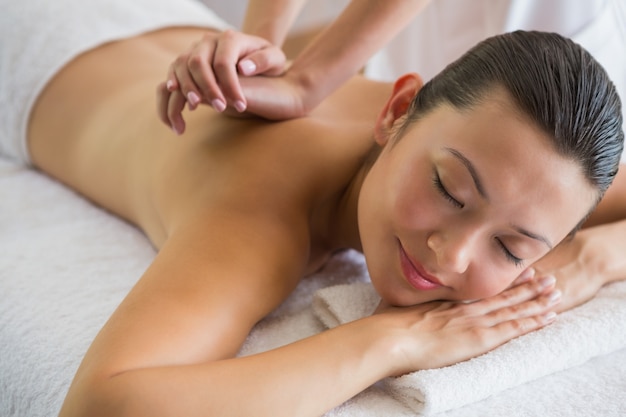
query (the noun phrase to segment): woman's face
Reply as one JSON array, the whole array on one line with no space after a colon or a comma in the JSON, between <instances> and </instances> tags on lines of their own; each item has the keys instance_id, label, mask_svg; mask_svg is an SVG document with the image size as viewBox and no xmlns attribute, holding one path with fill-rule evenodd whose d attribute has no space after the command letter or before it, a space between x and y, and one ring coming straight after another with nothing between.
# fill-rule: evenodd
<instances>
[{"instance_id":1,"label":"woman's face","mask_svg":"<svg viewBox=\"0 0 626 417\"><path fill-rule=\"evenodd\" d=\"M548 137L513 109L505 93L496 90L483 103L463 112L448 106L440 106L407 129L400 140L386 144L364 181L359 200L359 231L372 282L383 299L393 305L406 306L438 299L473 300L495 295L508 287L521 272L559 243L588 212L597 194L585 179L576 163L562 157L553 150Z\"/></svg>"}]
</instances>

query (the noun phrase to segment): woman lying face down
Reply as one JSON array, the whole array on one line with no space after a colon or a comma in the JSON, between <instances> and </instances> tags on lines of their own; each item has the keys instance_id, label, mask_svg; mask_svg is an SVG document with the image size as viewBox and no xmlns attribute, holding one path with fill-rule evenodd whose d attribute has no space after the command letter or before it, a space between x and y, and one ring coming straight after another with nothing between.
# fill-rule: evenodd
<instances>
[{"instance_id":1,"label":"woman lying face down","mask_svg":"<svg viewBox=\"0 0 626 417\"><path fill-rule=\"evenodd\" d=\"M173 36L198 36L198 31L172 30L121 41L90 52L69 65L48 87L35 109L31 123L30 147L37 166L143 229L159 249L157 257L93 342L79 369L61 411L61 416L278 415L320 415L386 376L448 364L474 356L548 323L558 296L550 279L537 279L507 289L528 268L579 227L616 176L623 141L619 99L602 69L581 48L556 35L520 32L488 39L423 87L415 74L397 80L390 95L388 86L357 79L333 95L309 117L281 123L228 119L212 112L190 114L186 137L176 138L140 109L154 97L143 86L163 75L148 68L164 63L160 42L171 46ZM350 247L364 251L373 285L384 300L379 313L280 348L240 359L235 355L252 327L287 297L304 274L316 269L332 251ZM86 115L63 136L39 134L56 126L55 110L60 100ZM113 91L103 101L80 95L81 77ZM128 59L124 72L104 71L101 61ZM470 304L430 302L485 299ZM373 130L371 118L379 114ZM134 118L124 117L135 108Z\"/></svg>"}]
</instances>

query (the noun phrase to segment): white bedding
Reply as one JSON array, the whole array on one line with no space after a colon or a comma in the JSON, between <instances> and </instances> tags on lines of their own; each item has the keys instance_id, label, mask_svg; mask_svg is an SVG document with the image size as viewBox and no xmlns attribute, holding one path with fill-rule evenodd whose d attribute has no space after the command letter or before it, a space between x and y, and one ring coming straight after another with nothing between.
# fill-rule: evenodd
<instances>
[{"instance_id":1,"label":"white bedding","mask_svg":"<svg viewBox=\"0 0 626 417\"><path fill-rule=\"evenodd\" d=\"M147 240L138 230L86 201L71 191L37 172L0 159L0 417L39 417L56 415L72 377L86 349L96 333L152 259L155 253ZM611 354L595 358L580 366L561 371L505 391L484 400L438 415L449 417L541 416L554 417L591 416L614 417L626 415L626 348ZM333 285L367 280L362 257L354 252L347 252L334 258L322 272L303 282L283 305L254 329L241 353L248 354L274 347L323 330L310 305L316 289ZM328 417L365 416L409 416L414 414L385 392L382 386L375 386L328 413Z\"/></svg>"}]
</instances>

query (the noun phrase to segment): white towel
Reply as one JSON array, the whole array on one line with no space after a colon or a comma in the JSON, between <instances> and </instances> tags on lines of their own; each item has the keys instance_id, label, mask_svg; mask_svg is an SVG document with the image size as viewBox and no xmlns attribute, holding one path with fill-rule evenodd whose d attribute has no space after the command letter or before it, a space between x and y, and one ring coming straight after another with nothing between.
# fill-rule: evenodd
<instances>
[{"instance_id":1,"label":"white towel","mask_svg":"<svg viewBox=\"0 0 626 417\"><path fill-rule=\"evenodd\" d=\"M594 357L615 351L626 346L626 282L619 282L603 288L595 298L583 305L570 311L560 314L556 322L544 328L513 340L479 357L444 368L418 371L395 378L387 378L382 382L388 393L420 415L428 415L452 409L481 400L505 390L562 370L577 366ZM314 312L326 326L331 327L363 317L374 310L379 301L370 283L357 283L325 288L316 293L313 304Z\"/></svg>"},{"instance_id":2,"label":"white towel","mask_svg":"<svg viewBox=\"0 0 626 417\"><path fill-rule=\"evenodd\" d=\"M230 27L209 9L193 0L32 0L26 1L0 0L0 91L0 153L25 163L30 162L26 142L26 130L31 109L37 97L50 79L73 58L86 51L108 42L167 27L184 26L224 29Z\"/></svg>"}]
</instances>

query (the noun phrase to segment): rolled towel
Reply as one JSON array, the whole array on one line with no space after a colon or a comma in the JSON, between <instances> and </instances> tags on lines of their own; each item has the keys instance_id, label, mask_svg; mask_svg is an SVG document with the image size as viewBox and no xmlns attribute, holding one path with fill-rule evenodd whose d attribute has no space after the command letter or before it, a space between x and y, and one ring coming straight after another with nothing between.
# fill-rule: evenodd
<instances>
[{"instance_id":1,"label":"rolled towel","mask_svg":"<svg viewBox=\"0 0 626 417\"><path fill-rule=\"evenodd\" d=\"M417 371L398 377L387 378L381 382L389 394L420 415L430 415L463 406L481 400L505 390L562 370L577 366L594 357L610 353L626 346L626 282L618 282L604 287L595 298L581 306L559 315L555 322L544 328L515 339L481 356L443 368ZM358 319L372 313L380 300L370 283L357 283L325 288L315 294L313 304L314 313L329 328Z\"/></svg>"}]
</instances>

